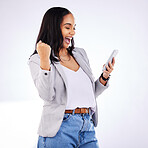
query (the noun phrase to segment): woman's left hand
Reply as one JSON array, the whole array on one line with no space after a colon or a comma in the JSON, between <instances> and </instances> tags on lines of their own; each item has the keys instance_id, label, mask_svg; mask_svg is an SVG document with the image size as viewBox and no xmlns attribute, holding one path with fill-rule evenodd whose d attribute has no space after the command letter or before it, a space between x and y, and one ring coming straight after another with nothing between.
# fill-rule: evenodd
<instances>
[{"instance_id":1,"label":"woman's left hand","mask_svg":"<svg viewBox=\"0 0 148 148\"><path fill-rule=\"evenodd\" d=\"M103 76L105 79L108 79L110 75L110 74L113 70L113 69L115 62L115 58L113 58L112 62L113 63L109 62L109 67L107 64L106 69L108 69L103 71ZM104 81L101 76L100 78L100 82L105 86L107 82L108 81ZM104 65L103 66L104 68Z\"/></svg>"},{"instance_id":2,"label":"woman's left hand","mask_svg":"<svg viewBox=\"0 0 148 148\"><path fill-rule=\"evenodd\" d=\"M112 71L113 71L114 66L115 62L115 58L113 56L112 64L110 61L109 63L109 67L107 64L106 69L108 70L104 70L103 73L103 77L107 79Z\"/></svg>"}]
</instances>

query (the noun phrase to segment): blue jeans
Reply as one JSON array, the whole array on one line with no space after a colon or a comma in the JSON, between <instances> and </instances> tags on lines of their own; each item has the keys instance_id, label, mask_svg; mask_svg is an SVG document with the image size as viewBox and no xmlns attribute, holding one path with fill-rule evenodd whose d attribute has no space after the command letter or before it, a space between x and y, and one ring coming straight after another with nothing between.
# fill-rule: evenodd
<instances>
[{"instance_id":1,"label":"blue jeans","mask_svg":"<svg viewBox=\"0 0 148 148\"><path fill-rule=\"evenodd\" d=\"M64 115L63 120L63 121L59 130L56 135L57 136L51 137L45 137L39 136L38 139L38 148L99 148L98 141L95 135L95 131L91 115L87 114L70 114L68 113Z\"/></svg>"}]
</instances>

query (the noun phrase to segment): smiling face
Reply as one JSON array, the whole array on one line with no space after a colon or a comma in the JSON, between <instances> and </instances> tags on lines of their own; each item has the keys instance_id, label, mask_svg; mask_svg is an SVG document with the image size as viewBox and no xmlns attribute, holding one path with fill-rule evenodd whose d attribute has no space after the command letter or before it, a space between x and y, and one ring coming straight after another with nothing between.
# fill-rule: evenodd
<instances>
[{"instance_id":1,"label":"smiling face","mask_svg":"<svg viewBox=\"0 0 148 148\"><path fill-rule=\"evenodd\" d=\"M63 20L60 27L61 27L61 29L63 37L63 48L68 48L71 42L72 37L75 35L75 26L76 26L73 15L72 14L68 14L64 16L63 19Z\"/></svg>"}]
</instances>

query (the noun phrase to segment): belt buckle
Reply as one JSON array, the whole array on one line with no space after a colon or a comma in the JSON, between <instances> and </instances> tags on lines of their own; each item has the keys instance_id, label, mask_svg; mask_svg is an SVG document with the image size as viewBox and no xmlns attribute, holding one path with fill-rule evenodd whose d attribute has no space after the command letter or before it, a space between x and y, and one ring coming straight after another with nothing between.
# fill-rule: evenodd
<instances>
[{"instance_id":1,"label":"belt buckle","mask_svg":"<svg viewBox=\"0 0 148 148\"><path fill-rule=\"evenodd\" d=\"M86 109L86 113L88 113L88 109Z\"/></svg>"},{"instance_id":2,"label":"belt buckle","mask_svg":"<svg viewBox=\"0 0 148 148\"><path fill-rule=\"evenodd\" d=\"M81 108L80 112L81 110L81 113L85 114L83 113L88 113L88 109L86 108Z\"/></svg>"}]
</instances>

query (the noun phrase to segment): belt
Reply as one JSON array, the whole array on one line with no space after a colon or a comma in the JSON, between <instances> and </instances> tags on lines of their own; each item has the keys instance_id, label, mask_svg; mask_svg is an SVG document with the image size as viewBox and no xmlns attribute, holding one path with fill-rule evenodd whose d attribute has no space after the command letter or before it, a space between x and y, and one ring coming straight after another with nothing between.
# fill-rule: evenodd
<instances>
[{"instance_id":1,"label":"belt","mask_svg":"<svg viewBox=\"0 0 148 148\"><path fill-rule=\"evenodd\" d=\"M76 108L74 113L78 114L85 113L89 113L89 108ZM65 110L65 113L71 113L72 115L73 111L74 110Z\"/></svg>"}]
</instances>

